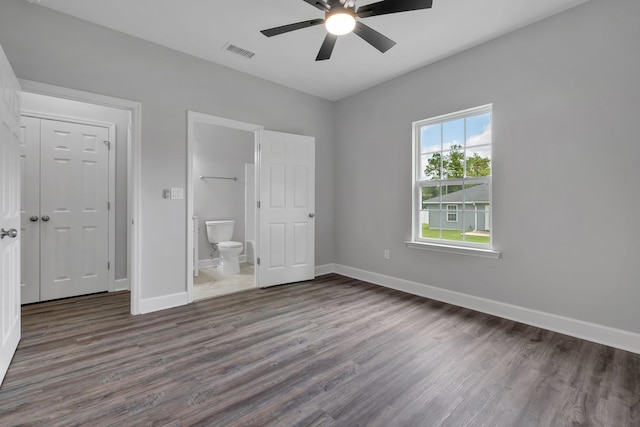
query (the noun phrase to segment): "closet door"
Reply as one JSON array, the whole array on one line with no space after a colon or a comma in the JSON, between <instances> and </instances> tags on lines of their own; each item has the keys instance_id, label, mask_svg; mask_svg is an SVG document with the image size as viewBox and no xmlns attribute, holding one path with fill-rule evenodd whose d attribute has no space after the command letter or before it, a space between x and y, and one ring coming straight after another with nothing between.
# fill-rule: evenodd
<instances>
[{"instance_id":1,"label":"closet door","mask_svg":"<svg viewBox=\"0 0 640 427\"><path fill-rule=\"evenodd\" d=\"M26 304L40 301L40 119L22 116L20 124L21 129L20 138L21 197L21 303Z\"/></svg>"},{"instance_id":2,"label":"closet door","mask_svg":"<svg viewBox=\"0 0 640 427\"><path fill-rule=\"evenodd\" d=\"M40 291L42 300L47 300L99 292L108 290L108 144L108 128L41 119L41 184L40 215L41 281Z\"/></svg>"}]
</instances>

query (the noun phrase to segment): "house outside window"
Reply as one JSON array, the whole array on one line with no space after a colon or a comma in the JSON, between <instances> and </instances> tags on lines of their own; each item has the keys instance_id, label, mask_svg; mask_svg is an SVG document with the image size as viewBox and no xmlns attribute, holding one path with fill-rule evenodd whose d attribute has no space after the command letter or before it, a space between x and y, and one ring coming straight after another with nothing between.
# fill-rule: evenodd
<instances>
[{"instance_id":1,"label":"house outside window","mask_svg":"<svg viewBox=\"0 0 640 427\"><path fill-rule=\"evenodd\" d=\"M456 204L451 204L447 205L447 222L458 222L458 205Z\"/></svg>"},{"instance_id":2,"label":"house outside window","mask_svg":"<svg viewBox=\"0 0 640 427\"><path fill-rule=\"evenodd\" d=\"M420 121L414 123L414 153L413 242L442 244L472 248L491 249L492 241L491 231L492 137L492 105L479 107Z\"/></svg>"}]
</instances>

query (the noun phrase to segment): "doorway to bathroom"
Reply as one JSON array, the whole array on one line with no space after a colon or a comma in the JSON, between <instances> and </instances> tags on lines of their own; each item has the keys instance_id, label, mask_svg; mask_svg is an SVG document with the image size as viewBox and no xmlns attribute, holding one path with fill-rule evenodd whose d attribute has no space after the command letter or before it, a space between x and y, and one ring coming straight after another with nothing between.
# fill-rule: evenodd
<instances>
[{"instance_id":1,"label":"doorway to bathroom","mask_svg":"<svg viewBox=\"0 0 640 427\"><path fill-rule=\"evenodd\" d=\"M199 300L255 288L256 284L255 277L256 184L255 173L256 147L256 129L232 121L218 120L197 120L190 125L191 172L190 199L193 207L192 224L192 285L191 300Z\"/></svg>"},{"instance_id":2,"label":"doorway to bathroom","mask_svg":"<svg viewBox=\"0 0 640 427\"><path fill-rule=\"evenodd\" d=\"M186 284L189 303L195 299L239 291L238 287L231 285L224 291L217 280L220 274L224 276L244 266L247 277L253 272L253 286L262 288L311 280L315 275L315 137L267 130L261 126L195 112L188 110L187 119L187 265ZM248 146L253 142L253 166L249 163L250 153L242 155L241 140ZM225 141L236 141L236 145L226 144L211 153L213 137L218 138L221 145ZM196 288L204 281L215 290L205 296ZM199 199L209 199L204 209L196 208ZM198 138L209 142L207 148L201 150ZM197 187L204 189L206 195L197 196ZM209 163L212 157L219 157L215 163ZM245 203L238 209L240 198ZM231 232L228 226L229 222L234 225ZM232 282L240 278L236 277L228 278ZM199 277L203 272L208 277Z\"/></svg>"}]
</instances>

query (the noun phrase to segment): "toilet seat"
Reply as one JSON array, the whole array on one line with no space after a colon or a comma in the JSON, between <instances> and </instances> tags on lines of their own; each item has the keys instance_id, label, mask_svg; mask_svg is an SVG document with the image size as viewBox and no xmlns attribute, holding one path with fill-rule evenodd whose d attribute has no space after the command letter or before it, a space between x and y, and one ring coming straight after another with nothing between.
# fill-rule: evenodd
<instances>
[{"instance_id":1,"label":"toilet seat","mask_svg":"<svg viewBox=\"0 0 640 427\"><path fill-rule=\"evenodd\" d=\"M219 249L226 249L239 248L243 247L241 242L229 241L223 241L225 242L220 242L217 244Z\"/></svg>"}]
</instances>

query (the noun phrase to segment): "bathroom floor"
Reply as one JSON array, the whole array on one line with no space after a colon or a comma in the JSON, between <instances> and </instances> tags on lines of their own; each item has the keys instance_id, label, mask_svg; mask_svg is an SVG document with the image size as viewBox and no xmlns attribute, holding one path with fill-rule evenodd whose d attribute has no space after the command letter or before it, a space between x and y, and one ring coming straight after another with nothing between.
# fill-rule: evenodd
<instances>
[{"instance_id":1,"label":"bathroom floor","mask_svg":"<svg viewBox=\"0 0 640 427\"><path fill-rule=\"evenodd\" d=\"M229 294L248 289L254 288L254 266L247 263L240 263L240 273L231 275L226 275L216 267L200 268L198 277L194 277L194 300L197 300Z\"/></svg>"}]
</instances>

